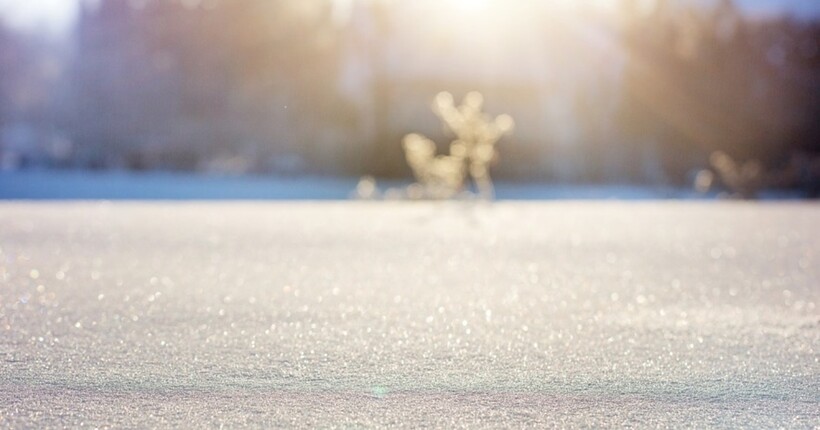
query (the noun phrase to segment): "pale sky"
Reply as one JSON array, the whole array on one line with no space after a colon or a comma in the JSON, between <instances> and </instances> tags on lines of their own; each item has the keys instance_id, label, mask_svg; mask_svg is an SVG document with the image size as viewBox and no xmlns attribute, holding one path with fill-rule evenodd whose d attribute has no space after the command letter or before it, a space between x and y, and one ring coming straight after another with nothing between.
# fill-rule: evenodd
<instances>
[{"instance_id":1,"label":"pale sky","mask_svg":"<svg viewBox=\"0 0 820 430\"><path fill-rule=\"evenodd\" d=\"M820 18L820 1L816 0L735 0L735 3L748 10L756 13L769 14L775 14L787 11L792 13L800 17L809 18Z\"/></svg>"},{"instance_id":2,"label":"pale sky","mask_svg":"<svg viewBox=\"0 0 820 430\"><path fill-rule=\"evenodd\" d=\"M41 28L58 32L65 30L69 27L77 11L77 0L0 0L0 14L6 22L17 28ZM743 8L754 13L773 14L789 11L803 17L820 17L820 1L816 0L735 0Z\"/></svg>"},{"instance_id":3,"label":"pale sky","mask_svg":"<svg viewBox=\"0 0 820 430\"><path fill-rule=\"evenodd\" d=\"M77 0L0 0L0 14L6 23L16 28L36 29L40 28L60 32L68 28L75 16L78 8Z\"/></svg>"}]
</instances>

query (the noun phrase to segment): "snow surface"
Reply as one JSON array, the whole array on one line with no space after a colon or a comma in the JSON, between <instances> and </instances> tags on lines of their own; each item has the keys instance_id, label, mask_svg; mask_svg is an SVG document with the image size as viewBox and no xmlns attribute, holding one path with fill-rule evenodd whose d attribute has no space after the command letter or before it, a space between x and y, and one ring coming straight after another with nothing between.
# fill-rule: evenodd
<instances>
[{"instance_id":1,"label":"snow surface","mask_svg":"<svg viewBox=\"0 0 820 430\"><path fill-rule=\"evenodd\" d=\"M129 428L186 427L563 427L817 428L820 424L820 285L820 205L800 203L653 202L500 203L494 204L373 202L319 203L0 203L0 428L101 427Z\"/></svg>"}]
</instances>

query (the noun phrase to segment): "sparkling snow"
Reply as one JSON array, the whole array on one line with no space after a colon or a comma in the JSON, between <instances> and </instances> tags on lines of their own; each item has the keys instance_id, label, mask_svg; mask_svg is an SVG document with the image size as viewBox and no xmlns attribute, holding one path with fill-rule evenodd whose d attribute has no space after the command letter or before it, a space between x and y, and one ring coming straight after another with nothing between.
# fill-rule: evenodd
<instances>
[{"instance_id":1,"label":"sparkling snow","mask_svg":"<svg viewBox=\"0 0 820 430\"><path fill-rule=\"evenodd\" d=\"M810 428L820 426L820 210L817 204L682 202L443 203L363 202L312 203L165 203L0 203L0 427L368 427L633 427Z\"/></svg>"}]
</instances>

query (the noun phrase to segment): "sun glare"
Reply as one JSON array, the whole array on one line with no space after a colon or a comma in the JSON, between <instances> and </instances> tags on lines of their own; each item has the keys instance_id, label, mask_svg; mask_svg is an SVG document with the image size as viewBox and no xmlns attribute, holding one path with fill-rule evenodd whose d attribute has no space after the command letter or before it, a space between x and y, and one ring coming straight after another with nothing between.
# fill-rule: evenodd
<instances>
[{"instance_id":1,"label":"sun glare","mask_svg":"<svg viewBox=\"0 0 820 430\"><path fill-rule=\"evenodd\" d=\"M418 10L423 10L427 13L421 26L428 29L439 40L462 40L466 42L461 45L471 51L480 51L487 54L494 50L517 50L538 34L544 33L544 22L554 23L576 16L581 2L569 0L533 1L487 0L413 0ZM587 7L601 3L597 1L588 0L589 3L583 2ZM553 32L560 32L556 29L564 26L549 25Z\"/></svg>"},{"instance_id":2,"label":"sun glare","mask_svg":"<svg viewBox=\"0 0 820 430\"><path fill-rule=\"evenodd\" d=\"M456 31L464 31L468 33L480 33L491 34L503 33L518 26L521 22L527 20L527 15L537 8L536 3L513 2L496 0L438 0L430 3L435 14L442 20L442 24Z\"/></svg>"},{"instance_id":3,"label":"sun glare","mask_svg":"<svg viewBox=\"0 0 820 430\"><path fill-rule=\"evenodd\" d=\"M461 12L466 13L473 13L486 11L489 5L490 0L448 0L447 2L454 8Z\"/></svg>"}]
</instances>

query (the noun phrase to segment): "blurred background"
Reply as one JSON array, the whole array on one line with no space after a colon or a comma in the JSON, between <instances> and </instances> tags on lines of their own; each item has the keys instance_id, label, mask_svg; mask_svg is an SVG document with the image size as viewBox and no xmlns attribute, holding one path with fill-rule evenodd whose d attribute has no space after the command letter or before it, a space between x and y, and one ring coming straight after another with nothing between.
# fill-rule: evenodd
<instances>
[{"instance_id":1,"label":"blurred background","mask_svg":"<svg viewBox=\"0 0 820 430\"><path fill-rule=\"evenodd\" d=\"M398 182L412 177L401 147L401 137L410 132L425 133L445 150L451 138L429 107L438 91L451 91L458 100L473 89L484 94L486 112L513 116L516 132L500 141L492 176L503 183L543 186L630 186L688 190L724 190L749 197L764 189L808 198L820 195L820 2L800 0L258 0L0 0L0 193L0 197L27 197L29 181L70 192L60 174L77 179L78 172L137 172L141 175L177 173L188 182L215 176L288 178L296 183L311 183L307 178L346 184L364 174ZM75 186L108 177L90 175Z\"/></svg>"}]
</instances>

